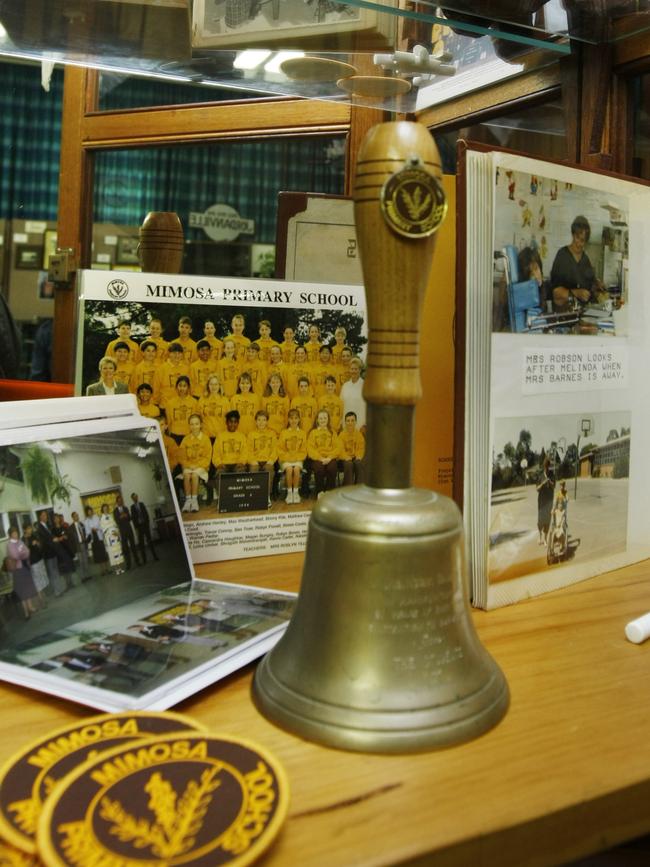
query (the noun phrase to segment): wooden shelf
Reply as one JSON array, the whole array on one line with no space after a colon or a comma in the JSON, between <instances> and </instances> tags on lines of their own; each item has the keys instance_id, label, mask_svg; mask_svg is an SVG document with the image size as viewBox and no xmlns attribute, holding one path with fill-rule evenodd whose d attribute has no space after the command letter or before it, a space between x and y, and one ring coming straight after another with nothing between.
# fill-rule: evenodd
<instances>
[{"instance_id":1,"label":"wooden shelf","mask_svg":"<svg viewBox=\"0 0 650 867\"><path fill-rule=\"evenodd\" d=\"M470 864L518 866L560 864L650 832L650 738L650 642L637 646L624 640L624 624L650 608L649 561L502 610L472 613L482 640L503 668L512 690L511 708L499 726L476 741L445 750L404 757L360 755L316 747L273 726L257 713L250 699L252 666L177 706L217 731L238 733L267 745L284 764L292 786L289 816L278 841L263 862L266 867L360 865L412 864L463 867ZM2 684L3 728L0 762L32 739L89 711L50 697ZM198 566L199 576L294 590L298 588L302 554Z\"/></svg>"}]
</instances>

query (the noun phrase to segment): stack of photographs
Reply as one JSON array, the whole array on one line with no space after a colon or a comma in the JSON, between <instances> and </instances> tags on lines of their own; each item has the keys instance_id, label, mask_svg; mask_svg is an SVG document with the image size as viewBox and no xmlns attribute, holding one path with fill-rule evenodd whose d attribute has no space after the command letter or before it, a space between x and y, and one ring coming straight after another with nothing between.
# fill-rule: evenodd
<instances>
[{"instance_id":1,"label":"stack of photographs","mask_svg":"<svg viewBox=\"0 0 650 867\"><path fill-rule=\"evenodd\" d=\"M0 435L0 678L108 711L144 709L163 710L257 658L273 646L287 626L295 601L295 594L196 579L170 475L158 424L141 416L132 396L6 403Z\"/></svg>"}]
</instances>

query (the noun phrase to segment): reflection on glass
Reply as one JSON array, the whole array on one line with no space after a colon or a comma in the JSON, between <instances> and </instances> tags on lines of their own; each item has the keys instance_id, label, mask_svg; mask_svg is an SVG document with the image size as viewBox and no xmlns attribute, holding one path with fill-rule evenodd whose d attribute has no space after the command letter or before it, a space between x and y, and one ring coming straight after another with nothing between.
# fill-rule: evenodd
<instances>
[{"instance_id":1,"label":"reflection on glass","mask_svg":"<svg viewBox=\"0 0 650 867\"><path fill-rule=\"evenodd\" d=\"M454 174L456 170L456 143L459 139L480 142L496 147L501 147L524 152L530 155L551 159L564 159L568 158L564 115L561 102L556 100L509 113L472 126L433 134L442 157L444 172Z\"/></svg>"},{"instance_id":2,"label":"reflection on glass","mask_svg":"<svg viewBox=\"0 0 650 867\"><path fill-rule=\"evenodd\" d=\"M237 99L238 100L259 98L259 94L242 90L234 92L231 88L197 83L190 80L178 81L162 78L145 78L118 72L101 71L99 78L99 97L97 109L101 111L122 110L134 108L189 104ZM168 74L173 75L173 63Z\"/></svg>"},{"instance_id":3,"label":"reflection on glass","mask_svg":"<svg viewBox=\"0 0 650 867\"><path fill-rule=\"evenodd\" d=\"M11 325L4 321L10 314L0 308L0 329L4 336L0 345L0 375L28 379L36 335L41 321L48 321L53 314L53 288L47 279L46 264L54 239L58 206L58 180L60 153L63 71L55 68L46 89L41 82L41 67L35 64L0 62L0 114L3 119L1 135L3 162L0 178L0 292L8 302L10 312L20 332L19 345L14 352ZM38 378L49 378L48 367L39 365Z\"/></svg>"},{"instance_id":4,"label":"reflection on glass","mask_svg":"<svg viewBox=\"0 0 650 867\"><path fill-rule=\"evenodd\" d=\"M140 225L149 211L174 211L180 217L186 241L182 273L230 276L273 276L272 249L276 239L277 195L282 190L342 194L344 187L345 137L318 136L165 147L125 149L98 153L95 167L93 268L137 268L137 257L132 256Z\"/></svg>"},{"instance_id":5,"label":"reflection on glass","mask_svg":"<svg viewBox=\"0 0 650 867\"><path fill-rule=\"evenodd\" d=\"M633 145L633 161L631 172L634 176L650 180L650 113L649 109L650 89L650 73L633 79L631 83L633 98L633 114L634 122Z\"/></svg>"}]
</instances>

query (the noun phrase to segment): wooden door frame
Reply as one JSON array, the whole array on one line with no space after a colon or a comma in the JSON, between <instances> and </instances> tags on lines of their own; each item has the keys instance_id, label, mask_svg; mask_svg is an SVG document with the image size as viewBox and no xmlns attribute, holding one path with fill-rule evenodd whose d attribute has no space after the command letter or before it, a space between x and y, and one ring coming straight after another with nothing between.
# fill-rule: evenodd
<instances>
[{"instance_id":1,"label":"wooden door frame","mask_svg":"<svg viewBox=\"0 0 650 867\"><path fill-rule=\"evenodd\" d=\"M89 266L92 234L92 200L94 155L103 150L144 146L314 135L346 135L346 162L345 193L350 193L351 171L360 143L368 128L386 117L383 111L353 107L346 103L288 98L256 99L237 102L195 104L103 112L97 111L99 72L88 68L68 66L65 70L58 208L58 246L73 249L78 264ZM56 289L53 340L52 377L54 381L72 382L74 378L78 299L75 276L68 286Z\"/></svg>"}]
</instances>

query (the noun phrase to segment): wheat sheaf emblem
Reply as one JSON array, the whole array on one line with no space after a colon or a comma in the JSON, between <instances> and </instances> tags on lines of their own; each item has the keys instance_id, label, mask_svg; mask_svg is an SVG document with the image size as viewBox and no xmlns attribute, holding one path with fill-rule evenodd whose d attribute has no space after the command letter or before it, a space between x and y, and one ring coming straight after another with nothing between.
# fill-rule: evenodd
<instances>
[{"instance_id":1,"label":"wheat sheaf emblem","mask_svg":"<svg viewBox=\"0 0 650 867\"><path fill-rule=\"evenodd\" d=\"M100 816L111 824L109 832L123 842L130 842L137 849L149 848L152 854L162 860L187 853L192 849L215 791L222 784L216 778L221 769L217 767L203 771L199 781L190 780L180 798L169 782L158 772L152 774L144 788L149 796L148 806L156 818L153 822L133 816L125 810L119 801L104 797L101 802Z\"/></svg>"},{"instance_id":2,"label":"wheat sheaf emblem","mask_svg":"<svg viewBox=\"0 0 650 867\"><path fill-rule=\"evenodd\" d=\"M405 206L409 216L412 220L417 221L430 208L432 197L430 191L425 194L422 186L415 186L412 196L404 187L400 192L401 198Z\"/></svg>"}]
</instances>

